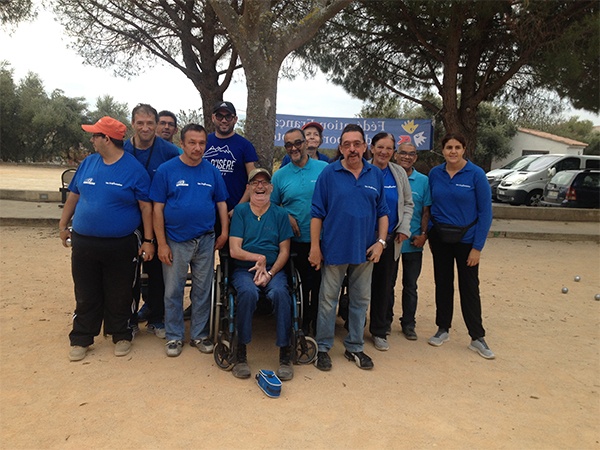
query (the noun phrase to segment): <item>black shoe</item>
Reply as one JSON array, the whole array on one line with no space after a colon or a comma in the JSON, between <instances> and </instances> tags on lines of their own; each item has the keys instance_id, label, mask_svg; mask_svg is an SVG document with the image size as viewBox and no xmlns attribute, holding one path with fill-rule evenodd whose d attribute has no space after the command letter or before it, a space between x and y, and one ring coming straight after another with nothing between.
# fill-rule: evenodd
<instances>
[{"instance_id":1,"label":"black shoe","mask_svg":"<svg viewBox=\"0 0 600 450\"><path fill-rule=\"evenodd\" d=\"M233 375L238 378L248 378L251 376L251 372L248 363L247 365L246 348L246 344L238 344L236 356L236 362L232 370Z\"/></svg>"},{"instance_id":2,"label":"black shoe","mask_svg":"<svg viewBox=\"0 0 600 450\"><path fill-rule=\"evenodd\" d=\"M192 311L192 307L190 304L184 311L184 315L183 313L184 319L191 319Z\"/></svg>"},{"instance_id":3,"label":"black shoe","mask_svg":"<svg viewBox=\"0 0 600 450\"><path fill-rule=\"evenodd\" d=\"M280 347L280 360L279 358L280 365L277 370L276 375L283 381L287 381L293 378L292 353L292 346Z\"/></svg>"},{"instance_id":4,"label":"black shoe","mask_svg":"<svg viewBox=\"0 0 600 450\"><path fill-rule=\"evenodd\" d=\"M354 361L359 368L367 370L368 369L373 369L374 365L370 357L363 352L351 352L346 349L344 356L350 361Z\"/></svg>"},{"instance_id":5,"label":"black shoe","mask_svg":"<svg viewBox=\"0 0 600 450\"><path fill-rule=\"evenodd\" d=\"M418 338L416 332L411 328L402 328L402 332L408 340L417 340Z\"/></svg>"},{"instance_id":6,"label":"black shoe","mask_svg":"<svg viewBox=\"0 0 600 450\"><path fill-rule=\"evenodd\" d=\"M325 371L329 371L332 367L332 363L330 358L327 352L318 352L317 358L314 363L316 367L320 370Z\"/></svg>"}]
</instances>

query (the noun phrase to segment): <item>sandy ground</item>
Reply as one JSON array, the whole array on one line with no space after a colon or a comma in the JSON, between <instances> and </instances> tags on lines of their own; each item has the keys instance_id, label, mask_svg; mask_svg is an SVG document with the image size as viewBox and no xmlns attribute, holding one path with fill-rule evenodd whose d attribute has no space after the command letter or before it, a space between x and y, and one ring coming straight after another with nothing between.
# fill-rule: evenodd
<instances>
[{"instance_id":1,"label":"sandy ground","mask_svg":"<svg viewBox=\"0 0 600 450\"><path fill-rule=\"evenodd\" d=\"M498 358L489 362L467 348L469 339L457 304L450 342L437 349L426 343L435 330L431 255L427 249L421 279L416 343L402 338L398 321L394 323L388 353L375 351L366 332L365 351L374 359L375 369L364 372L344 359L342 340L345 334L340 320L332 352L333 370L325 374L312 366L295 366L294 380L284 383L281 399L267 399L253 379L239 380L216 367L212 355L204 355L186 344L179 358L167 358L163 341L142 330L135 338L131 354L121 358L114 357L112 340L100 336L84 361L70 363L68 336L74 303L69 250L62 247L55 229L2 227L0 233L0 446L4 449L131 449L135 448L342 449L433 449L600 449L599 304L593 296L600 292L599 245L586 242L556 242L495 239L488 241L482 257L481 282L486 339ZM254 339L248 348L251 371L276 368L275 328L271 318L256 318ZM570 288L568 294L560 293L563 286Z\"/></svg>"}]
</instances>

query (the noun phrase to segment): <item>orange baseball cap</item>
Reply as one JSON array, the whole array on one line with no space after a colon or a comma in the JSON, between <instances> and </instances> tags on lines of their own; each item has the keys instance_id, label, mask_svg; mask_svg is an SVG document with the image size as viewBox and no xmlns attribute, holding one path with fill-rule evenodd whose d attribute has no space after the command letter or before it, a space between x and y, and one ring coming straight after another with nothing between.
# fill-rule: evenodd
<instances>
[{"instance_id":1,"label":"orange baseball cap","mask_svg":"<svg viewBox=\"0 0 600 450\"><path fill-rule=\"evenodd\" d=\"M320 123L316 122L309 122L302 126L302 128L300 129L304 130L307 128L312 127L316 128L322 134L324 129L322 125Z\"/></svg>"},{"instance_id":2,"label":"orange baseball cap","mask_svg":"<svg viewBox=\"0 0 600 450\"><path fill-rule=\"evenodd\" d=\"M100 118L94 125L81 125L82 129L87 132L94 133L101 133L114 139L121 140L124 138L127 128L124 124L119 121L108 116Z\"/></svg>"}]
</instances>

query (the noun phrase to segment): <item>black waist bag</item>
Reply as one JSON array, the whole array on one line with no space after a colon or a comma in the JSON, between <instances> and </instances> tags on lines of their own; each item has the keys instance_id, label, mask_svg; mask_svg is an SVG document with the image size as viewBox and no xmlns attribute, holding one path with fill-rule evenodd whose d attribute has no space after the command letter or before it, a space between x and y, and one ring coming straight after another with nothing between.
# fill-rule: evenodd
<instances>
[{"instance_id":1,"label":"black waist bag","mask_svg":"<svg viewBox=\"0 0 600 450\"><path fill-rule=\"evenodd\" d=\"M436 221L432 216L431 218L438 235L441 242L447 244L452 244L459 243L465 235L467 231L477 223L478 219L466 226L459 226L447 224L440 223Z\"/></svg>"}]
</instances>

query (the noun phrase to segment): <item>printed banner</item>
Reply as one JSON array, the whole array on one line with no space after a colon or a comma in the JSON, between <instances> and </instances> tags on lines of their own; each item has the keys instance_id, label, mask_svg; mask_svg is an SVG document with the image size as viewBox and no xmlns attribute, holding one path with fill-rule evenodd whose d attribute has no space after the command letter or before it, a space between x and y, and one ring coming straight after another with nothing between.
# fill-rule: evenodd
<instances>
[{"instance_id":1,"label":"printed banner","mask_svg":"<svg viewBox=\"0 0 600 450\"><path fill-rule=\"evenodd\" d=\"M365 132L367 143L371 145L371 138L382 131L393 134L397 144L408 142L413 143L417 150L432 150L433 127L432 120L392 119L337 118L277 114L275 138L275 146L284 146L283 139L285 132L292 128L300 128L308 122L319 122L323 127L323 143L320 148L331 149L337 149L341 132L347 124L359 124Z\"/></svg>"}]
</instances>

